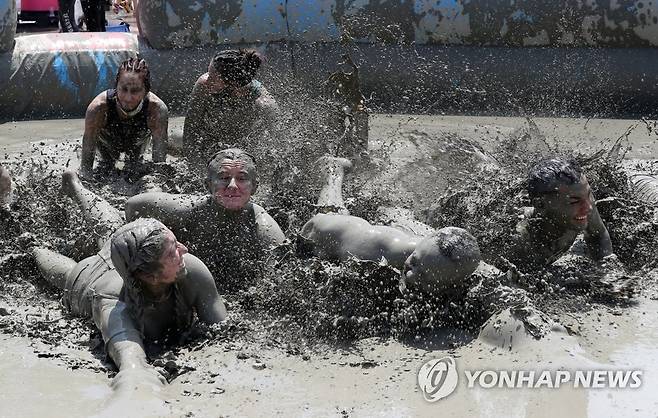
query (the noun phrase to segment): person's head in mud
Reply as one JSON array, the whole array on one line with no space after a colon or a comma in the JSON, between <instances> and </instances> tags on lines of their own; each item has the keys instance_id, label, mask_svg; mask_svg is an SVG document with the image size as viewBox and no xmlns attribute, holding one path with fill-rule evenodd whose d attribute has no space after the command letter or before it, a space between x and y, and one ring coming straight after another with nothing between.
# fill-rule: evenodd
<instances>
[{"instance_id":1,"label":"person's head in mud","mask_svg":"<svg viewBox=\"0 0 658 418\"><path fill-rule=\"evenodd\" d=\"M136 58L130 58L122 62L117 72L116 79L116 88L117 104L119 109L128 116L132 116L140 112L145 98L149 92L151 87L150 80L150 72L147 64L144 59Z\"/></svg>"},{"instance_id":2,"label":"person's head in mud","mask_svg":"<svg viewBox=\"0 0 658 418\"><path fill-rule=\"evenodd\" d=\"M475 271L481 259L480 249L475 238L465 230L457 227L447 227L441 229L419 242L412 254L406 260L403 271L404 284L412 289L416 288L427 294L448 296L461 294L468 289L469 284L466 278Z\"/></svg>"},{"instance_id":3,"label":"person's head in mud","mask_svg":"<svg viewBox=\"0 0 658 418\"><path fill-rule=\"evenodd\" d=\"M530 169L528 177L528 193L537 215L547 220L558 230L564 230L583 231L587 229L589 217L592 212L594 203L592 192L586 177L583 173L581 168L576 161L553 158L541 161Z\"/></svg>"},{"instance_id":4,"label":"person's head in mud","mask_svg":"<svg viewBox=\"0 0 658 418\"><path fill-rule=\"evenodd\" d=\"M182 275L186 273L183 257L187 252L187 248L177 240L173 233L164 225L155 219L143 218L123 226L113 234L110 245L112 262L128 287L136 287L156 290L170 286Z\"/></svg>"},{"instance_id":5,"label":"person's head in mud","mask_svg":"<svg viewBox=\"0 0 658 418\"><path fill-rule=\"evenodd\" d=\"M239 97L247 94L248 89L244 88L251 83L262 63L262 59L258 53L252 50L225 50L220 52L211 60L208 70L208 85L212 93L218 93L224 91L234 96Z\"/></svg>"},{"instance_id":6,"label":"person's head in mud","mask_svg":"<svg viewBox=\"0 0 658 418\"><path fill-rule=\"evenodd\" d=\"M231 211L238 211L244 209L250 200L252 194L256 191L258 184L256 167L254 157L241 149L233 148L229 148L218 152L212 156L207 166L207 175L206 184L210 193L218 204Z\"/></svg>"}]
</instances>

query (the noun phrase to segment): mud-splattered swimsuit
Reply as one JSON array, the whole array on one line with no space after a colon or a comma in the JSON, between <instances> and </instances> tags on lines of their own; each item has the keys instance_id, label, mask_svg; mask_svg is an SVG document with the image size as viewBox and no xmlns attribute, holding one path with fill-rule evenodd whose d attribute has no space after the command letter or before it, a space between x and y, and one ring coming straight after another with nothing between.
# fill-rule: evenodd
<instances>
[{"instance_id":1,"label":"mud-splattered swimsuit","mask_svg":"<svg viewBox=\"0 0 658 418\"><path fill-rule=\"evenodd\" d=\"M151 136L151 131L148 126L148 119L149 105L148 94L144 99L142 109L134 116L127 119L121 119L117 109L116 89L108 89L106 93L107 95L107 114L106 125L99 132L97 147L104 163L113 165L119 157L121 152L125 152L127 161L131 163L137 163L141 161L144 152Z\"/></svg>"},{"instance_id":2,"label":"mud-splattered swimsuit","mask_svg":"<svg viewBox=\"0 0 658 418\"><path fill-rule=\"evenodd\" d=\"M82 317L93 318L94 300L98 298L123 300L121 289L123 288L123 280L115 268L111 261L109 245L107 245L97 254L87 258L78 263L67 275L62 300L62 304L73 313ZM189 306L182 312L175 311L179 317L171 323L178 324L184 324L183 328L189 328L193 321L193 306ZM186 258L186 263L201 263L195 256ZM173 337L182 330L172 329L165 337ZM168 298L158 304L174 303L172 293ZM145 310L158 307L146 305ZM96 324L100 330L100 323ZM149 335L143 336L148 339Z\"/></svg>"},{"instance_id":3,"label":"mud-splattered swimsuit","mask_svg":"<svg viewBox=\"0 0 658 418\"><path fill-rule=\"evenodd\" d=\"M218 205L208 196L192 208L185 216L184 224L179 228L171 228L180 241L186 244L191 252L197 255L209 268L216 280L219 292L235 290L233 283L239 287L247 286L260 276L260 260L264 251L262 243L262 239L259 235L254 205L250 203L244 210L237 212L228 211Z\"/></svg>"}]
</instances>

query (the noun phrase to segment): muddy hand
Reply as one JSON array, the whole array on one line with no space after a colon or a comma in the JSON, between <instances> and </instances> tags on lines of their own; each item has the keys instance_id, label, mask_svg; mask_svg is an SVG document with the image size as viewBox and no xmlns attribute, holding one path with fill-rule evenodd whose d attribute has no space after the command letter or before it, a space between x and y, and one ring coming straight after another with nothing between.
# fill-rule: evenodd
<instances>
[{"instance_id":1,"label":"muddy hand","mask_svg":"<svg viewBox=\"0 0 658 418\"><path fill-rule=\"evenodd\" d=\"M110 385L117 395L125 392L129 393L133 391L148 392L148 391L159 392L163 388L166 383L166 379L155 369L149 366L142 368L130 368L122 370L115 376Z\"/></svg>"}]
</instances>

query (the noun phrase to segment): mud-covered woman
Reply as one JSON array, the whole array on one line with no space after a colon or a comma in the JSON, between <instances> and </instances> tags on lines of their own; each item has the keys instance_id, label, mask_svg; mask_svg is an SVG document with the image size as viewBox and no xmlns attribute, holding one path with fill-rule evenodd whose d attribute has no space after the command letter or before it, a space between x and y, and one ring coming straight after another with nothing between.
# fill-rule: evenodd
<instances>
[{"instance_id":1,"label":"mud-covered woman","mask_svg":"<svg viewBox=\"0 0 658 418\"><path fill-rule=\"evenodd\" d=\"M99 94L89 105L86 112L80 171L83 176L91 175L97 152L100 157L98 169L101 174L106 174L113 170L122 153L124 154L124 170L131 172L140 172L143 168L143 157L149 142L152 141L152 162L164 162L166 158L168 138L168 110L163 101L150 91L151 87L149 68L145 60L138 58L131 58L121 63L116 76L116 88L107 90Z\"/></svg>"},{"instance_id":2,"label":"mud-covered woman","mask_svg":"<svg viewBox=\"0 0 658 418\"><path fill-rule=\"evenodd\" d=\"M193 88L184 124L183 141L184 156L192 163L202 167L210 155L225 148L235 147L250 150L263 141L265 133L273 129L278 111L277 103L269 92L255 77L263 59L253 50L223 50L211 60L207 72L199 77Z\"/></svg>"},{"instance_id":3,"label":"mud-covered woman","mask_svg":"<svg viewBox=\"0 0 658 418\"><path fill-rule=\"evenodd\" d=\"M215 324L225 320L227 313L222 299L218 294L213 277L202 261L190 254L166 226L154 219L142 219L123 225L120 212L113 208L105 201L83 187L74 172L66 172L63 177L63 191L79 202L87 221L95 221L96 225L89 233L96 234L99 242L109 235L97 254L78 262L45 248L36 248L31 251L41 272L48 282L63 290L63 304L74 314L91 318L102 334L107 352L120 370L113 383L115 388L130 386L157 386L165 382L159 374L147 364L147 349L178 342L196 319L206 324ZM113 234L108 232L120 225Z\"/></svg>"}]
</instances>

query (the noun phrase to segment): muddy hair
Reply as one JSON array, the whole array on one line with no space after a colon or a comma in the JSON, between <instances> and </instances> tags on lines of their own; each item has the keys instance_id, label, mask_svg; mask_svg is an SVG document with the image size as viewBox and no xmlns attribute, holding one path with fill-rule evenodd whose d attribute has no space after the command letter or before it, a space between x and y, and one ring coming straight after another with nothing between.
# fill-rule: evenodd
<instances>
[{"instance_id":1,"label":"muddy hair","mask_svg":"<svg viewBox=\"0 0 658 418\"><path fill-rule=\"evenodd\" d=\"M249 84L254 78L263 61L260 55L255 50L246 50L242 49L236 50L233 49L229 50L224 50L220 52L213 58L211 62L213 66L224 81L242 86Z\"/></svg>"},{"instance_id":2,"label":"muddy hair","mask_svg":"<svg viewBox=\"0 0 658 418\"><path fill-rule=\"evenodd\" d=\"M210 157L207 166L207 176L206 181L210 182L213 175L218 174L220 167L221 160L232 160L244 162L250 179L252 183L253 191L256 190L258 183L258 178L256 166L256 161L255 157L243 150L238 148L229 148L217 152Z\"/></svg>"},{"instance_id":3,"label":"muddy hair","mask_svg":"<svg viewBox=\"0 0 658 418\"><path fill-rule=\"evenodd\" d=\"M143 81L146 92L148 93L151 89L150 72L149 68L145 60L140 58L131 57L121 63L117 72L115 86L119 87L118 86L121 74L129 72L135 73L140 75Z\"/></svg>"},{"instance_id":4,"label":"muddy hair","mask_svg":"<svg viewBox=\"0 0 658 418\"><path fill-rule=\"evenodd\" d=\"M552 158L539 161L529 170L528 177L527 190L530 198L538 197L556 192L557 186L561 184L568 185L578 184L582 180L583 172L577 160L569 159Z\"/></svg>"},{"instance_id":5,"label":"muddy hair","mask_svg":"<svg viewBox=\"0 0 658 418\"><path fill-rule=\"evenodd\" d=\"M122 227L113 234L110 243L110 247L112 263L124 282L121 295L127 306L129 312L143 338L144 335L144 316L145 300L143 282L138 278L142 274L158 274L162 267L159 261L166 248L168 228L157 220L148 218L140 218ZM185 317L186 307L178 283L174 283L172 289L175 302L175 309L176 325L179 330L186 326Z\"/></svg>"},{"instance_id":6,"label":"muddy hair","mask_svg":"<svg viewBox=\"0 0 658 418\"><path fill-rule=\"evenodd\" d=\"M476 269L478 264L481 259L481 253L476 238L464 229L455 227L443 227L431 236L443 255L453 262L458 269L457 274L470 274Z\"/></svg>"}]
</instances>

